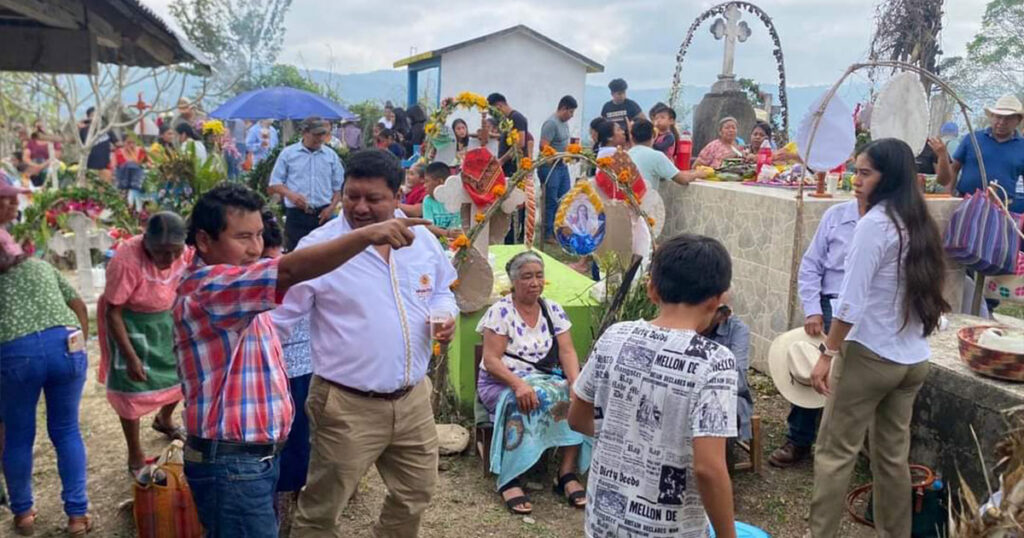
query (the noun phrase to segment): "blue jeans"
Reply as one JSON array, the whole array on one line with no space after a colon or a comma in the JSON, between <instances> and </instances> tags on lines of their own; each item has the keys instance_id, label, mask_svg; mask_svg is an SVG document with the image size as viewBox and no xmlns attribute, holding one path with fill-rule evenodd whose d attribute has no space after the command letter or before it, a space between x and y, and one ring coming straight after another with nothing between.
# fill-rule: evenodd
<instances>
[{"instance_id":1,"label":"blue jeans","mask_svg":"<svg viewBox=\"0 0 1024 538\"><path fill-rule=\"evenodd\" d=\"M305 485L306 481L311 449L309 420L305 412L305 406L308 395L312 377L312 373L288 379L295 412L294 419L286 443L279 456L280 464L280 476L275 489L280 492L298 492Z\"/></svg>"},{"instance_id":2,"label":"blue jeans","mask_svg":"<svg viewBox=\"0 0 1024 538\"><path fill-rule=\"evenodd\" d=\"M87 357L84 351L69 353L66 339L73 330L65 327L54 327L0 344L0 412L5 422L3 463L12 513L19 515L30 511L34 503L32 490L33 446L36 434L37 404L41 393L45 394L47 429L49 437L56 451L58 472L62 485L61 495L66 515L72 517L86 514L88 506L86 487L86 452L79 428L79 407L87 370Z\"/></svg>"},{"instance_id":3,"label":"blue jeans","mask_svg":"<svg viewBox=\"0 0 1024 538\"><path fill-rule=\"evenodd\" d=\"M278 457L263 458L236 454L221 456L215 452L201 462L185 460L184 471L196 505L199 518L207 533L207 538L276 538L278 534L278 523L274 508L275 489L279 474Z\"/></svg>"},{"instance_id":4,"label":"blue jeans","mask_svg":"<svg viewBox=\"0 0 1024 538\"><path fill-rule=\"evenodd\" d=\"M809 447L813 445L816 437L819 420L822 409L806 409L792 404L787 420L789 430L787 438L797 447ZM830 330L832 318L831 302L829 298L822 296L821 305L825 333Z\"/></svg>"},{"instance_id":5,"label":"blue jeans","mask_svg":"<svg viewBox=\"0 0 1024 538\"><path fill-rule=\"evenodd\" d=\"M571 189L571 180L568 168L564 163L555 165L540 167L538 171L544 190L544 229L545 239L554 237L554 221L560 200Z\"/></svg>"}]
</instances>

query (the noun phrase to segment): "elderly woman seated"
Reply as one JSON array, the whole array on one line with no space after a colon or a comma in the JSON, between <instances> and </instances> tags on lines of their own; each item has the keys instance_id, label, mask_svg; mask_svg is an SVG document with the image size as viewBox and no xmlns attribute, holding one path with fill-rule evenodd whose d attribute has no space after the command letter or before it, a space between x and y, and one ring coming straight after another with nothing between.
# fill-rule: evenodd
<instances>
[{"instance_id":1,"label":"elderly woman seated","mask_svg":"<svg viewBox=\"0 0 1024 538\"><path fill-rule=\"evenodd\" d=\"M557 304L541 297L545 285L543 260L534 252L523 252L512 258L506 265L506 271L512 283L512 292L494 304L484 315L477 328L483 336L483 357L477 383L478 397L495 424L491 455L491 470L498 473L499 491L508 509L515 514L528 514L532 512L531 502L517 477L534 465L546 448L561 447L561 464L554 490L561 495L565 495L570 506L582 509L586 503L585 490L575 473L577 469L584 470L589 459L589 439L570 430L566 421L570 388L579 374L579 363L569 332L571 324L563 309Z\"/></svg>"},{"instance_id":2,"label":"elderly woman seated","mask_svg":"<svg viewBox=\"0 0 1024 538\"><path fill-rule=\"evenodd\" d=\"M732 117L726 117L719 120L718 131L718 137L707 144L700 152L695 162L699 165L706 166L716 169L721 168L725 159L743 159L746 151L737 143L738 121Z\"/></svg>"}]
</instances>

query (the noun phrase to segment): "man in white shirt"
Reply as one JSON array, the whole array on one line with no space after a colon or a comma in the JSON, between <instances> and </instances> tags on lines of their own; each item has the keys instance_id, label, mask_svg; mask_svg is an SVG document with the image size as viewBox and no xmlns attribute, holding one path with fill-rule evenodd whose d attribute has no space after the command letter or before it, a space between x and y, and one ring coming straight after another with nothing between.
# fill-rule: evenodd
<instances>
[{"instance_id":1,"label":"man in white shirt","mask_svg":"<svg viewBox=\"0 0 1024 538\"><path fill-rule=\"evenodd\" d=\"M426 376L432 341L449 342L454 331L455 300L450 288L457 274L438 243L426 228L417 227L415 246L397 251L386 247L367 248L341 269L291 288L272 318L285 339L294 323L309 314L314 375L307 400L312 445L307 484L299 497L293 534L299 538L349 535L341 527L341 514L368 468L374 463L389 491L373 535L393 537L414 537L418 533L421 516L429 504L437 478L438 443L431 404L432 385ZM388 152L374 149L353 153L346 170L341 215L302 239L299 249L344 235L358 228L400 216L397 194L403 175L399 161ZM440 310L452 314L449 320L431 334L430 312Z\"/></svg>"},{"instance_id":2,"label":"man in white shirt","mask_svg":"<svg viewBox=\"0 0 1024 538\"><path fill-rule=\"evenodd\" d=\"M654 127L650 121L641 118L632 123L631 134L634 145L628 152L631 158L638 168L649 189L658 189L660 182L664 180L671 180L681 185L686 185L697 179L707 177L707 173L695 171L680 171L663 152L653 149Z\"/></svg>"}]
</instances>

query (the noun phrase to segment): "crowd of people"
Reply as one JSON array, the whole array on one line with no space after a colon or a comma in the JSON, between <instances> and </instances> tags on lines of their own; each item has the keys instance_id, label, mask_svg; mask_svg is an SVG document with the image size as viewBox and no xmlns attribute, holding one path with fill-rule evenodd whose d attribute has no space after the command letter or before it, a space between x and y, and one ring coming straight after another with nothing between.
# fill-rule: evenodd
<instances>
[{"instance_id":1,"label":"crowd of people","mask_svg":"<svg viewBox=\"0 0 1024 538\"><path fill-rule=\"evenodd\" d=\"M166 210L149 215L142 234L121 244L106 267L106 285L97 307L101 383L125 433L126 468L133 476L147 463L139 434L143 417L153 415L150 428L184 443L185 472L199 518L209 536L277 536L282 524L298 537L344 536L343 512L370 466L376 467L388 491L373 531L376 536L416 537L437 483L438 445L428 372L435 345L446 346L456 330L455 270L438 237L455 238L470 224L434 196L471 150L487 147L507 176L516 173L515 152L529 156L535 144L527 119L499 92L486 98L519 132L518 139L498 135L496 118L483 117L475 134L462 118L448 125L453 161L429 161L424 109L387 107L374 128L373 148L357 149L358 132L314 117L299 124L300 140L279 149L265 194L228 180L201 195L187 218ZM718 537L735 537L733 496L726 456L727 439L750 439L754 398L747 384L751 330L728 306L733 267L728 251L714 238L684 234L662 241L651 257L646 293L659 315L615 324L600 335L583 366L569 334L572 324L562 306L545 297L545 259L530 250L514 256L505 267L512 291L487 309L477 327L483 349L475 396L497 429L515 420L525 448L502 445L496 490L510 513L530 514L534 507L520 477L549 448L558 448L560 463L551 484L570 506L585 510L585 536L703 536L709 522ZM827 210L799 268L799 295L806 318L804 326L784 336L788 375L775 381L792 406L786 443L771 454L770 463L786 468L814 455L814 486L809 525L813 536L836 537L846 488L866 434L870 439L876 527L887 536L908 536L911 516L908 458L912 405L928 371L928 339L949 307L942 295L946 270L938 227L926 208L913 150L903 141L883 138L859 149L852 159L854 199ZM36 403L45 394L47 431L56 452L68 533L83 537L92 527L86 490L87 465L77 416L87 370L88 309L76 291L53 266L24 252L3 227L18 218L19 198L31 188L18 179L0 181L0 372L3 466L15 533L30 536L36 521L32 484ZM707 172L677 168L681 135L674 110L659 102L645 115L620 78L609 83L611 98L590 126L590 139L599 158L625 148L648 188L692 183ZM208 151L195 132L202 113L186 101L147 151L131 137L109 136L93 148L88 167L107 173L135 204L148 155L162 151ZM1021 104L1011 96L986 109L992 126L977 133L989 175L1009 192L1011 210L1024 204ZM727 159L751 159L773 137L770 124L758 122L742 145L735 118L718 121L719 136L701 150L694 162L713 167ZM932 140L939 180L966 194L979 186L977 161L962 143L951 156L944 141ZM266 159L282 140L270 121L230 124L240 166ZM37 123L20 155L18 172L31 183L61 151L60 140ZM556 210L574 180L562 162L537 169L543 196L544 241L551 242ZM574 141L568 125L580 106L567 94L539 128L538 146L564 152ZM521 242L523 217L513 220L505 242ZM330 144L353 148L344 165ZM283 203L282 217L266 205L264 195ZM773 149L779 161L798 157Z\"/></svg>"}]
</instances>

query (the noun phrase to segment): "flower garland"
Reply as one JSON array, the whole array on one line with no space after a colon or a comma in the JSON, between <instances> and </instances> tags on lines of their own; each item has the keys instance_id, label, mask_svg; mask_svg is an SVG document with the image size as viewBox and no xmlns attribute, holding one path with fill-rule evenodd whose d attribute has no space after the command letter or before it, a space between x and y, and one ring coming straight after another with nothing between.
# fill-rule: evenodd
<instances>
[{"instance_id":1,"label":"flower garland","mask_svg":"<svg viewBox=\"0 0 1024 538\"><path fill-rule=\"evenodd\" d=\"M482 232L485 224L493 216L516 188L524 188L526 181L533 181L528 176L534 168L562 162L568 164L572 162L586 162L605 172L611 177L615 177L615 173L610 170L612 158L597 158L592 151L584 149L577 144L571 144L565 152L542 152L541 157L535 161L527 157L519 158L518 163L518 170L506 181L511 188L507 189L503 186L496 186L492 192L497 195L496 200L481 213L477 213L474 218L475 224L469 230L452 241L449 246L456 253L452 262L459 270L467 255L466 250ZM628 181L619 186L626 196L626 202L633 212L647 224L653 238L653 228L655 221L642 208ZM583 185L590 186L584 181Z\"/></svg>"},{"instance_id":2,"label":"flower garland","mask_svg":"<svg viewBox=\"0 0 1024 538\"><path fill-rule=\"evenodd\" d=\"M30 250L45 250L52 233L65 228L68 213L72 211L82 212L97 222L102 221L110 227L132 234L141 231L139 220L134 216L117 189L109 183L93 178L86 187L72 187L63 189L39 191L33 194L31 205L25 209L23 221L14 225L12 235L16 240L28 246Z\"/></svg>"},{"instance_id":3,"label":"flower garland","mask_svg":"<svg viewBox=\"0 0 1024 538\"><path fill-rule=\"evenodd\" d=\"M514 153L512 158L518 160L521 154L521 150L516 142L519 134L513 127L512 121L508 118L497 108L489 105L486 98L482 95L471 92L463 92L453 97L448 97L442 100L439 108L431 114L424 127L425 139L424 143L428 148L422 149L420 163L425 165L433 159L436 154L435 142L444 131L443 126L447 124L447 119L457 108L475 109L496 119L500 132Z\"/></svg>"}]
</instances>

